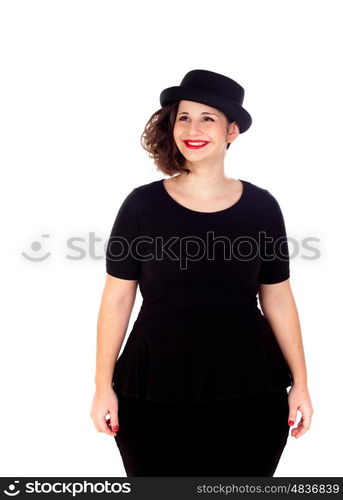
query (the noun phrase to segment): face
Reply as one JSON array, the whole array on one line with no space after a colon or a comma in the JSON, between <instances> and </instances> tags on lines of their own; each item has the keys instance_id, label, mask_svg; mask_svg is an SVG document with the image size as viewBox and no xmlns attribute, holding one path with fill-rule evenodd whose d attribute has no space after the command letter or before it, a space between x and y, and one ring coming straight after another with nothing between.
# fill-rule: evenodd
<instances>
[{"instance_id":1,"label":"face","mask_svg":"<svg viewBox=\"0 0 343 500\"><path fill-rule=\"evenodd\" d=\"M225 114L217 109L204 104L193 101L181 100L178 107L173 132L173 137L178 148L185 158L195 161L205 157L221 155L225 155L227 148L227 143L232 142L239 134L239 128L237 123L233 122L229 124Z\"/></svg>"}]
</instances>

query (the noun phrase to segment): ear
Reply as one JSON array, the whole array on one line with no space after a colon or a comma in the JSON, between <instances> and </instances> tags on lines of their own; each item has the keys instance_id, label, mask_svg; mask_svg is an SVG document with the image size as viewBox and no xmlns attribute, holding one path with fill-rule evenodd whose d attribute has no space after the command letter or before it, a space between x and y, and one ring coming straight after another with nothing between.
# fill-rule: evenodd
<instances>
[{"instance_id":1,"label":"ear","mask_svg":"<svg viewBox=\"0 0 343 500\"><path fill-rule=\"evenodd\" d=\"M238 136L240 132L238 123L235 121L234 121L229 124L228 125L228 131L227 138L227 142L232 143Z\"/></svg>"}]
</instances>

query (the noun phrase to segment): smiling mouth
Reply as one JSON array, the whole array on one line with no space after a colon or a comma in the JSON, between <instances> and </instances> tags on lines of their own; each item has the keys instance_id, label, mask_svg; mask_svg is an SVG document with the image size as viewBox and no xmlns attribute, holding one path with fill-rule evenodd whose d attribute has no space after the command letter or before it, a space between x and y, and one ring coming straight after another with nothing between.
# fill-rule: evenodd
<instances>
[{"instance_id":1,"label":"smiling mouth","mask_svg":"<svg viewBox=\"0 0 343 500\"><path fill-rule=\"evenodd\" d=\"M199 149L207 145L209 141L191 141L185 140L183 141L188 148L193 149Z\"/></svg>"}]
</instances>

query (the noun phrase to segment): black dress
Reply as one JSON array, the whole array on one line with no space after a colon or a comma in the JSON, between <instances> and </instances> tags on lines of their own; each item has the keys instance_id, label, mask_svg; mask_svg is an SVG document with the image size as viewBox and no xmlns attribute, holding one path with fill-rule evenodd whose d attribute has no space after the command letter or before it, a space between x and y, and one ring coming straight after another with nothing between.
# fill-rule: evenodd
<instances>
[{"instance_id":1,"label":"black dress","mask_svg":"<svg viewBox=\"0 0 343 500\"><path fill-rule=\"evenodd\" d=\"M113 386L119 400L119 430L116 439L127 474L131 476L262 476L273 475L288 437L288 418L287 388L292 382L290 370L268 322L258 306L257 295L260 284L273 284L289 279L290 271L286 230L280 206L274 196L267 190L242 179L243 192L239 200L229 208L209 213L188 209L174 200L166 190L162 179L134 188L124 200L116 216L106 250L106 269L108 274L124 279L138 280L143 302L125 346L116 363L113 375Z\"/></svg>"}]
</instances>

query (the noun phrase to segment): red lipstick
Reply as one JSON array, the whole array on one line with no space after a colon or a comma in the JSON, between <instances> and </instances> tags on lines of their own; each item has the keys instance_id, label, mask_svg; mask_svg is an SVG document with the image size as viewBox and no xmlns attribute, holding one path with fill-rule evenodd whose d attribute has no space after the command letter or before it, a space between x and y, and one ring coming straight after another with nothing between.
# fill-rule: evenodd
<instances>
[{"instance_id":1,"label":"red lipstick","mask_svg":"<svg viewBox=\"0 0 343 500\"><path fill-rule=\"evenodd\" d=\"M202 148L208 144L208 141L189 141L185 140L183 141L186 146L191 149L198 149Z\"/></svg>"}]
</instances>

